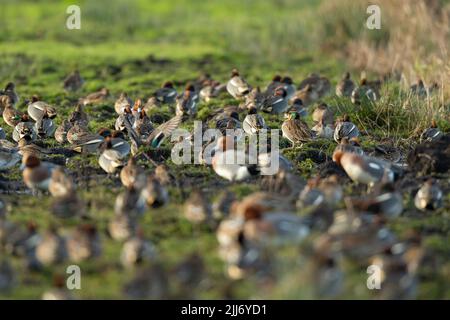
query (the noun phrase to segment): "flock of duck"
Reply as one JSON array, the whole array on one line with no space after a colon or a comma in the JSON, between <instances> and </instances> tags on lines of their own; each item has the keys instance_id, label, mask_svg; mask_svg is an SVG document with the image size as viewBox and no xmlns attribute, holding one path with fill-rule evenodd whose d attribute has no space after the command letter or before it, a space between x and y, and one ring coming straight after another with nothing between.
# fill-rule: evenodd
<instances>
[{"instance_id":1,"label":"flock of duck","mask_svg":"<svg viewBox=\"0 0 450 320\"><path fill-rule=\"evenodd\" d=\"M109 237L124 244L119 259L124 268L136 268L136 277L124 286L124 293L130 298L164 298L177 296L171 291L174 286L188 296L192 288L200 284L207 268L199 254L189 256L173 269L167 271L159 261L157 248L144 234L140 219L150 209L165 206L170 200L170 188L178 188L180 183L165 163L157 163L148 151L159 148L184 121L196 119L199 101L213 102L229 93L237 102L211 113L211 122L224 133L229 129L241 129L250 136L269 128L265 119L266 113L279 115L282 136L292 144L290 151L301 150L303 144L319 139L334 140L337 144L332 156L333 174L314 177L305 182L296 172L296 166L280 153L278 173L271 175L260 175L270 159L259 156L256 165L225 162L227 154L236 152L236 141L244 136L222 136L213 143L211 167L223 185L247 181L260 184L260 190L239 200L231 190L221 192L214 202L208 201L208 196L218 185L213 182L208 190L194 188L184 203L183 217L194 224L207 224L217 235L219 254L224 263L226 275L232 279L241 279L248 276L266 280L275 280L275 252L280 246L301 244L312 232L319 232L307 260L318 297L339 297L343 290L344 274L341 262L343 258L354 258L363 266L361 273L371 264L377 264L382 270L381 298L412 298L417 292L417 270L428 254L421 244L421 235L414 231L405 239L398 239L385 223L404 212L405 195L395 185L409 169L397 159L369 155L360 144L361 132L346 114L335 120L333 108L319 100L332 92L331 82L325 77L313 73L296 86L290 77L275 76L264 90L252 86L234 69L228 82L222 84L207 74L189 83L180 94L172 82L165 82L145 103L140 99L132 99L123 91L114 103L116 118L114 128L102 128L95 132L89 130L90 116L83 107L109 102L110 92L105 88L79 99L71 114L57 126L58 108L34 96L26 103L26 112L19 110L19 96L13 83L9 83L0 93L0 109L4 124L12 128L11 137L0 127L0 170L7 175L12 168L20 166L24 185L36 196L49 196L53 198L50 212L64 223L64 218L89 217L85 204L78 194L73 172L52 162L49 156L62 149L72 154L95 157L108 179L120 179L124 189L118 196L106 231ZM83 220L75 227L61 230L54 226L41 233L31 221L27 226L11 221L7 203L3 199L0 203L0 245L5 257L13 255L24 261L27 268L36 272L68 261L78 263L101 256L103 237L94 220ZM349 98L356 108L363 103L375 103L380 97L381 81L368 81L365 77L356 85L347 72L335 88L335 95ZM426 212L438 209L443 204L443 193L437 180L429 178L418 188L413 201L418 210ZM10 292L18 283L19 276L7 258L3 258L0 267L0 292ZM60 275L55 275L54 288L42 294L44 299L68 299L73 297ZM63 81L65 90L75 92L83 86L84 80L76 70ZM420 142L437 141L446 135L434 124L420 135ZM158 107L169 104L173 117L156 125L149 114L158 114ZM433 87L427 87L420 81L409 90L421 97L431 94ZM63 148L46 148L44 140L54 138ZM359 188L360 195L346 195L348 186ZM304 118L311 114L314 125L310 128ZM367 186L367 192L360 192L362 186Z\"/></svg>"}]
</instances>

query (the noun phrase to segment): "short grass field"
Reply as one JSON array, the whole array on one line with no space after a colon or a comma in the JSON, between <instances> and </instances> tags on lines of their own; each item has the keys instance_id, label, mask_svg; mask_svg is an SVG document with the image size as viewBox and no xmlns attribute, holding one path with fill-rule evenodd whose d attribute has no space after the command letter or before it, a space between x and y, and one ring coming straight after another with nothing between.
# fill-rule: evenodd
<instances>
[{"instance_id":1,"label":"short grass field","mask_svg":"<svg viewBox=\"0 0 450 320\"><path fill-rule=\"evenodd\" d=\"M0 15L0 87L13 80L23 100L37 94L45 101L55 105L58 111L57 125L69 115L79 98L104 87L110 90L111 95L105 103L86 107L86 111L91 117L90 128L94 131L102 127L113 127L116 117L113 106L115 100L123 90L132 97L145 99L166 80L172 80L180 91L187 82L206 72L222 82L227 81L232 68L238 68L252 85L264 87L276 73L290 75L297 84L313 71L328 77L334 86L345 71L350 70L356 80L361 70L352 65L336 44L327 40L343 41L355 33L342 35L342 30L334 29L326 2L318 0L280 0L266 1L240 0L220 1L177 0L173 1L151 0L78 1L81 11L81 30L69 30L65 27L66 9L74 1L28 0L2 0ZM173 298L295 299L316 298L310 278L304 270L308 248L321 233L313 232L300 247L285 247L275 253L279 272L274 285L264 286L253 276L231 281L225 274L225 264L219 257L215 233L207 226L194 226L182 216L183 203L193 188L201 188L212 201L225 189L233 191L240 198L260 189L258 179L232 184L218 177L210 167L198 165L174 165L169 158L171 142L165 142L161 151L171 172L180 182L180 187L170 187L170 204L160 209L149 209L140 222L146 237L156 245L162 265L169 271L191 253L200 253L205 263L204 279L197 288L187 291L174 289ZM103 253L100 258L80 265L82 272L82 289L73 292L78 299L123 299L123 285L134 276L135 270L124 270L118 261L122 244L109 238L106 233L107 221L112 217L115 198L123 189L118 178L107 178L97 164L98 155L78 155L68 159L67 167L78 185L78 193L88 206L90 219L97 224L102 237ZM419 133L435 118L442 131L450 132L449 105L441 96L427 102L407 95L400 90L400 83L392 81L383 86L383 98L376 104L366 104L357 112L349 100L330 95L324 99L339 115L348 113L364 134L360 140L367 151L382 143L397 147L404 155L414 147ZM412 191L404 195L405 210L402 216L389 222L388 226L401 238L412 229L420 232L424 245L435 261L435 268L420 270L419 299L450 299L450 178L448 174L439 176L444 192L444 207L431 213L420 213L414 208ZM4 185L15 185L17 190L2 189L0 196L8 205L8 219L25 224L33 220L41 231L55 224L65 233L79 223L79 219L59 220L50 214L52 200L49 195L33 196L25 191L20 168L0 172L0 182ZM51 287L54 274L64 274L70 262L36 271L28 271L20 258L0 252L0 256L12 261L18 274L18 285L9 293L0 295L0 299L39 299L44 291ZM282 153L295 164L297 173L306 179L318 174L320 160L309 158L310 151L321 149L328 159L336 146L335 141L314 141L298 149L285 149ZM372 299L377 293L366 289L366 264L349 260L344 266L346 275L343 299ZM224 94L208 103L200 102L198 118L207 121L215 110L236 103L229 94ZM68 94L62 87L62 80L76 68L87 81L80 91ZM362 22L350 28L364 28L365 10L360 12L349 11L350 18ZM265 119L271 128L280 128L282 117L269 116ZM172 115L167 105L153 111L168 118ZM376 40L386 36L383 29L368 35ZM150 174L154 169L153 165L141 158L140 162ZM58 147L55 139L46 139L46 147ZM0 119L0 125L10 135L12 130ZM361 191L350 185L345 193ZM192 130L191 120L181 126ZM288 141L281 140L281 148L289 147ZM407 98L409 110L402 108ZM368 70L369 78L378 75ZM18 109L25 111L27 106L21 104ZM306 122L313 124L309 115Z\"/></svg>"}]
</instances>

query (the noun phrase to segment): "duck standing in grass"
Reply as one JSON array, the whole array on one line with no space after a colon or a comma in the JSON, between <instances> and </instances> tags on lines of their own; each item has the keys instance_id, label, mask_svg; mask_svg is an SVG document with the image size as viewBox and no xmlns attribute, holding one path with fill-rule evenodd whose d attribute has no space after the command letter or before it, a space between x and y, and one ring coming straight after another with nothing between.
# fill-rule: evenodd
<instances>
[{"instance_id":1,"label":"duck standing in grass","mask_svg":"<svg viewBox=\"0 0 450 320\"><path fill-rule=\"evenodd\" d=\"M65 119L56 129L54 135L56 141L62 144L67 142L67 134L68 132L72 126L70 122L68 122L70 121Z\"/></svg>"},{"instance_id":2,"label":"duck standing in grass","mask_svg":"<svg viewBox=\"0 0 450 320\"><path fill-rule=\"evenodd\" d=\"M423 211L428 210L436 210L442 206L443 194L442 190L439 186L433 179L429 179L423 184L416 194L414 200L415 205L418 209Z\"/></svg>"},{"instance_id":3,"label":"duck standing in grass","mask_svg":"<svg viewBox=\"0 0 450 320\"><path fill-rule=\"evenodd\" d=\"M3 113L3 118L6 124L13 128L21 121L23 117L23 113L19 110L15 109L12 103L8 103L5 107Z\"/></svg>"},{"instance_id":4,"label":"duck standing in grass","mask_svg":"<svg viewBox=\"0 0 450 320\"><path fill-rule=\"evenodd\" d=\"M302 120L297 112L291 112L288 119L284 121L281 127L283 136L291 142L293 148L295 145L302 144L308 142L312 139L312 133L307 124Z\"/></svg>"},{"instance_id":5,"label":"duck standing in grass","mask_svg":"<svg viewBox=\"0 0 450 320\"><path fill-rule=\"evenodd\" d=\"M242 77L237 69L233 69L231 73L231 77L226 86L228 93L236 99L239 100L241 99L248 94L249 94L252 88L251 87L243 77Z\"/></svg>"}]
</instances>

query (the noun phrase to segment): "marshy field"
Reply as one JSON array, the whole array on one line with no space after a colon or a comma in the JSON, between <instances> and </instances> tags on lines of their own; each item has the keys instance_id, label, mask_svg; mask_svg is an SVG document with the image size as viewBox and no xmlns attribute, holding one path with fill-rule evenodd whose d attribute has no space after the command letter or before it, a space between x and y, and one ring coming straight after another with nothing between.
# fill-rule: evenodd
<instances>
[{"instance_id":1,"label":"marshy field","mask_svg":"<svg viewBox=\"0 0 450 320\"><path fill-rule=\"evenodd\" d=\"M220 115L229 116L226 110L236 110L239 124L247 117L250 90L237 100L225 88L233 68L254 88L260 87L263 102L252 100L269 129L280 129L280 153L293 167L270 177L253 174L241 181L227 181L209 164L175 164L171 159L172 143L169 136L159 145L143 142L134 147L129 129L123 129L122 138L131 145L132 152L121 158L124 167L132 156L144 176L155 176L157 187L167 190L168 198L158 203L148 195L143 206L141 188L128 189L121 183L120 168L109 174L99 165L99 158L108 147L109 136L92 152L76 152L76 143L58 142L53 135L40 134L24 144L37 146L40 161L64 167L66 176L74 183L69 193L77 198L72 207L46 190L33 190L24 181L24 171L33 168L20 142L13 140L13 127L2 118L0 124L6 135L1 141L0 194L0 299L40 299L44 297L94 299L450 299L450 2L445 0L378 0L381 16L381 29L370 30L366 26L368 1L277 0L147 1L141 0L79 1L81 28L72 30L66 27L68 1L2 0L0 19L0 92L12 81L20 100L1 102L26 115L34 95L54 108L57 117L43 116L57 127L70 118L80 101L88 118L84 128L93 135L103 128L115 131L118 114L114 104L124 91L133 102L139 99L154 128L176 116L178 102L149 104L148 100L168 80L188 105L187 83L193 84L195 95L207 84L221 89L207 100L202 94L193 112L185 114L179 127L193 132L195 120L215 129ZM282 124L292 118L291 108L277 114L258 109L271 103L267 96L279 97L277 91L264 91L276 75L289 76L303 102L302 122L310 132L306 140L294 145L281 133ZM336 162L335 151L345 134L336 141L334 129L344 114L359 131L358 138L348 145L364 152L364 167L383 166L385 175L371 185L352 175L357 160ZM415 200L419 189L429 180L442 191L440 201L422 210ZM323 103L334 116L329 125L332 135L322 135L312 130L318 123L314 112ZM114 237L110 224L120 214L136 226L128 236ZM65 285L70 265L79 265L81 289L69 290ZM336 95L336 87L348 71L356 89L355 94ZM145 240L146 248L139 247L137 259L124 257L124 245L130 240ZM381 289L368 289L368 266L380 266ZM77 259L77 245L84 241L98 244L97 252ZM42 247L48 240L49 251L69 251L59 259L42 259L37 248ZM77 90L69 90L63 81L77 70L84 81ZM109 93L91 101L81 99L106 87ZM17 151L21 158L14 165L6 167L7 159ZM154 172L161 164L168 176L167 182ZM312 82L308 90L299 86L305 78ZM189 215L190 203L200 214ZM206 73L218 83L205 82ZM118 204L118 196L125 198L126 204ZM63 247L54 250L52 241ZM386 182L389 171L395 177ZM287 220L277 221L276 213ZM382 158L383 163L370 162Z\"/></svg>"}]
</instances>

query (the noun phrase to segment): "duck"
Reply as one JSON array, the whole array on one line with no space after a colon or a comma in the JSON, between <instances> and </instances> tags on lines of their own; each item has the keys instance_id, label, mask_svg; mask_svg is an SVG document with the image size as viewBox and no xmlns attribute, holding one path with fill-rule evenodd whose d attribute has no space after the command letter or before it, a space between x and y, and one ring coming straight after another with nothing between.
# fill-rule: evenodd
<instances>
[{"instance_id":1,"label":"duck","mask_svg":"<svg viewBox=\"0 0 450 320\"><path fill-rule=\"evenodd\" d=\"M47 114L48 113L44 113L43 117L37 120L34 126L34 129L41 138L49 137L53 135L56 129L56 127L53 121Z\"/></svg>"},{"instance_id":2,"label":"duck","mask_svg":"<svg viewBox=\"0 0 450 320\"><path fill-rule=\"evenodd\" d=\"M334 134L334 130L335 130L333 126L329 124L325 124L323 120L320 121L311 128L311 130L315 137L319 138L328 139L332 139Z\"/></svg>"},{"instance_id":3,"label":"duck","mask_svg":"<svg viewBox=\"0 0 450 320\"><path fill-rule=\"evenodd\" d=\"M309 233L309 229L305 224L302 218L292 213L276 212L269 212L263 213L261 207L257 206L249 206L244 213L245 222L243 228L243 236L248 241L266 245L275 246L300 243Z\"/></svg>"},{"instance_id":4,"label":"duck","mask_svg":"<svg viewBox=\"0 0 450 320\"><path fill-rule=\"evenodd\" d=\"M282 78L281 75L277 74L278 75L274 75L271 81L267 87L266 88L266 93L272 93L277 88L282 85L282 81L281 83Z\"/></svg>"},{"instance_id":5,"label":"duck","mask_svg":"<svg viewBox=\"0 0 450 320\"><path fill-rule=\"evenodd\" d=\"M146 139L144 143L154 148L159 148L166 138L168 137L178 128L182 121L183 117L181 115L177 115L163 123L153 130L149 136Z\"/></svg>"},{"instance_id":6,"label":"duck","mask_svg":"<svg viewBox=\"0 0 450 320\"><path fill-rule=\"evenodd\" d=\"M363 101L367 101L371 102L376 101L379 97L378 90L370 86L366 78L363 78L361 81L359 86L355 86L355 87L352 92L351 97L351 102L356 105L360 105Z\"/></svg>"},{"instance_id":7,"label":"duck","mask_svg":"<svg viewBox=\"0 0 450 320\"><path fill-rule=\"evenodd\" d=\"M144 186L146 181L146 177L142 168L138 165L136 160L134 157L130 157L126 166L122 168L120 174L120 178L122 183L124 187L129 188L140 189Z\"/></svg>"},{"instance_id":8,"label":"duck","mask_svg":"<svg viewBox=\"0 0 450 320\"><path fill-rule=\"evenodd\" d=\"M142 139L146 139L151 133L154 129L152 122L144 110L141 110L140 112L135 115L134 119L133 128L139 136Z\"/></svg>"},{"instance_id":9,"label":"duck","mask_svg":"<svg viewBox=\"0 0 450 320\"><path fill-rule=\"evenodd\" d=\"M437 141L438 140L444 135L437 125L436 120L433 119L430 127L424 130L420 136L420 143L433 141Z\"/></svg>"},{"instance_id":10,"label":"duck","mask_svg":"<svg viewBox=\"0 0 450 320\"><path fill-rule=\"evenodd\" d=\"M293 100L291 105L288 111L287 116L289 112L290 111L294 111L298 113L301 117L306 117L308 114L308 112L304 105L302 100L298 98L297 98Z\"/></svg>"},{"instance_id":11,"label":"duck","mask_svg":"<svg viewBox=\"0 0 450 320\"><path fill-rule=\"evenodd\" d=\"M119 97L115 102L114 106L115 112L119 115L123 114L125 109L127 106L130 107L134 104L132 100L128 95L127 92L121 92L120 96Z\"/></svg>"},{"instance_id":12,"label":"duck","mask_svg":"<svg viewBox=\"0 0 450 320\"><path fill-rule=\"evenodd\" d=\"M231 73L231 77L227 83L226 88L228 92L231 96L237 100L239 100L243 98L248 94L249 94L252 88L251 87L246 80L242 77L237 69L233 69Z\"/></svg>"},{"instance_id":13,"label":"duck","mask_svg":"<svg viewBox=\"0 0 450 320\"><path fill-rule=\"evenodd\" d=\"M296 91L296 88L291 77L287 76L284 76L281 80L281 85L283 86L287 93L287 100L291 100L291 98L295 95Z\"/></svg>"},{"instance_id":14,"label":"duck","mask_svg":"<svg viewBox=\"0 0 450 320\"><path fill-rule=\"evenodd\" d=\"M29 155L25 157L24 165L25 163L25 168L22 173L24 182L26 186L34 191L39 189L44 191L48 190L51 179L52 173L56 165L47 162L43 162L37 157L33 155Z\"/></svg>"},{"instance_id":15,"label":"duck","mask_svg":"<svg viewBox=\"0 0 450 320\"><path fill-rule=\"evenodd\" d=\"M111 137L107 137L105 140L104 150L102 151L100 156L98 162L100 166L106 173L110 174L114 174L120 168L124 166L124 157L122 153L114 149L113 150L112 139Z\"/></svg>"},{"instance_id":16,"label":"duck","mask_svg":"<svg viewBox=\"0 0 450 320\"><path fill-rule=\"evenodd\" d=\"M340 165L353 181L371 186L382 181L393 182L396 175L394 171L393 165L388 162L376 158L338 150L333 153L333 161Z\"/></svg>"},{"instance_id":17,"label":"duck","mask_svg":"<svg viewBox=\"0 0 450 320\"><path fill-rule=\"evenodd\" d=\"M143 107L143 110L149 115L152 110L161 106L161 102L158 101L155 95L149 96L146 102Z\"/></svg>"},{"instance_id":18,"label":"duck","mask_svg":"<svg viewBox=\"0 0 450 320\"><path fill-rule=\"evenodd\" d=\"M267 129L267 126L264 119L261 115L257 113L257 109L255 107L251 107L253 108L250 108L247 115L244 119L242 127L245 132L250 135L254 135L258 133L261 130Z\"/></svg>"},{"instance_id":19,"label":"duck","mask_svg":"<svg viewBox=\"0 0 450 320\"><path fill-rule=\"evenodd\" d=\"M352 210L356 209L365 212L382 215L390 219L393 218L399 217L403 211L403 198L401 193L391 190L386 192L382 192L377 195L371 195L363 197L347 198L345 202L350 208L348 209Z\"/></svg>"},{"instance_id":20,"label":"duck","mask_svg":"<svg viewBox=\"0 0 450 320\"><path fill-rule=\"evenodd\" d=\"M423 211L430 210L435 210L441 207L443 198L443 193L439 185L432 179L428 179L420 188L416 194L414 200L415 207Z\"/></svg>"},{"instance_id":21,"label":"duck","mask_svg":"<svg viewBox=\"0 0 450 320\"><path fill-rule=\"evenodd\" d=\"M77 217L86 217L86 207L84 203L74 191L65 195L61 196L54 197L51 206L51 213L56 217L60 219L67 219Z\"/></svg>"},{"instance_id":22,"label":"duck","mask_svg":"<svg viewBox=\"0 0 450 320\"><path fill-rule=\"evenodd\" d=\"M354 82L351 79L350 73L349 72L345 72L341 79L336 86L336 92L335 92L338 97L351 97L353 91L355 86Z\"/></svg>"},{"instance_id":23,"label":"duck","mask_svg":"<svg viewBox=\"0 0 450 320\"><path fill-rule=\"evenodd\" d=\"M22 164L25 165L25 161L27 157L27 156L32 155L36 157L40 158L45 155L49 155L54 153L52 151L34 144L29 136L26 136L18 141L18 152L22 157Z\"/></svg>"},{"instance_id":24,"label":"duck","mask_svg":"<svg viewBox=\"0 0 450 320\"><path fill-rule=\"evenodd\" d=\"M84 80L81 76L80 72L77 70L75 70L71 73L64 79L63 84L63 88L67 91L73 91L71 92L77 91L82 87L85 81Z\"/></svg>"},{"instance_id":25,"label":"duck","mask_svg":"<svg viewBox=\"0 0 450 320\"><path fill-rule=\"evenodd\" d=\"M141 196L145 201L148 206L154 208L158 208L163 206L168 203L169 199L169 195L167 189L160 183L158 179L153 176L149 176L146 183L145 187L141 190Z\"/></svg>"},{"instance_id":26,"label":"duck","mask_svg":"<svg viewBox=\"0 0 450 320\"><path fill-rule=\"evenodd\" d=\"M381 272L380 274L381 278L379 297L382 299L415 299L417 295L418 280L415 273L409 271L407 262L402 254L394 252L393 247L388 247L383 251L369 258L370 265L374 265L379 267Z\"/></svg>"},{"instance_id":27,"label":"duck","mask_svg":"<svg viewBox=\"0 0 450 320\"><path fill-rule=\"evenodd\" d=\"M167 81L163 83L163 85L155 92L155 96L157 100L164 104L171 104L175 103L178 94L171 81Z\"/></svg>"},{"instance_id":28,"label":"duck","mask_svg":"<svg viewBox=\"0 0 450 320\"><path fill-rule=\"evenodd\" d=\"M53 287L42 294L42 300L75 300L75 298L70 290L67 289L67 287L66 280L64 276L57 274L59 275L54 275L53 280Z\"/></svg>"},{"instance_id":29,"label":"duck","mask_svg":"<svg viewBox=\"0 0 450 320\"><path fill-rule=\"evenodd\" d=\"M360 133L357 127L354 123L350 122L348 115L344 115L342 118L337 120L333 136L335 141L340 144L341 139L344 138L350 139L359 137Z\"/></svg>"},{"instance_id":30,"label":"duck","mask_svg":"<svg viewBox=\"0 0 450 320\"><path fill-rule=\"evenodd\" d=\"M342 200L344 192L340 181L339 180L339 175L333 174L325 178L319 179L317 187L323 194L325 198L325 201L329 206L334 207Z\"/></svg>"},{"instance_id":31,"label":"duck","mask_svg":"<svg viewBox=\"0 0 450 320\"><path fill-rule=\"evenodd\" d=\"M221 93L226 91L226 84L221 84L221 83L217 81L212 80L205 83L204 83L203 87L200 91L199 94L201 99L202 99L206 102L210 102L211 100L212 99L218 97Z\"/></svg>"},{"instance_id":32,"label":"duck","mask_svg":"<svg viewBox=\"0 0 450 320\"><path fill-rule=\"evenodd\" d=\"M109 95L109 91L107 88L103 88L98 91L90 94L85 97L80 99L79 102L84 106L92 104L96 104L104 102Z\"/></svg>"},{"instance_id":33,"label":"duck","mask_svg":"<svg viewBox=\"0 0 450 320\"><path fill-rule=\"evenodd\" d=\"M243 150L234 150L234 139L230 136L221 136L217 141L214 155L212 159L212 166L215 173L221 177L232 182L244 180L252 176L259 174L259 171L257 167L257 159L253 159L247 155ZM246 164L247 161L250 164Z\"/></svg>"},{"instance_id":34,"label":"duck","mask_svg":"<svg viewBox=\"0 0 450 320\"><path fill-rule=\"evenodd\" d=\"M75 192L75 186L73 181L71 177L67 175L63 167L56 167L53 171L51 177L48 190L52 196L57 197L64 197L70 195Z\"/></svg>"},{"instance_id":35,"label":"duck","mask_svg":"<svg viewBox=\"0 0 450 320\"><path fill-rule=\"evenodd\" d=\"M10 103L5 106L3 113L3 118L6 124L13 128L23 119L23 113L20 111L15 109L13 105L13 104Z\"/></svg>"},{"instance_id":36,"label":"duck","mask_svg":"<svg viewBox=\"0 0 450 320\"><path fill-rule=\"evenodd\" d=\"M309 87L309 91L310 89L313 93L313 96L318 97L315 100L319 99L323 97L327 94L328 94L331 89L331 84L328 78L327 78L316 73L311 73L308 77L303 80L299 85L298 88L300 91ZM308 105L306 102L304 104Z\"/></svg>"},{"instance_id":37,"label":"duck","mask_svg":"<svg viewBox=\"0 0 450 320\"><path fill-rule=\"evenodd\" d=\"M99 257L102 252L102 248L100 236L95 226L91 224L81 224L76 227L72 232L67 239L67 246L68 256L71 261L76 263L88 260Z\"/></svg>"},{"instance_id":38,"label":"duck","mask_svg":"<svg viewBox=\"0 0 450 320\"><path fill-rule=\"evenodd\" d=\"M93 133L89 132L86 128L75 125L69 131L67 135L67 139L72 145L73 143L72 150L79 153L84 153L84 154L97 152L102 144L104 143L105 139L100 133ZM79 129L77 133L77 128Z\"/></svg>"},{"instance_id":39,"label":"duck","mask_svg":"<svg viewBox=\"0 0 450 320\"><path fill-rule=\"evenodd\" d=\"M338 144L334 150L334 152L340 151L344 152L353 153L360 155L364 155L364 152L359 143L359 141L358 137L356 137L349 139L345 137L341 139L339 144Z\"/></svg>"},{"instance_id":40,"label":"duck","mask_svg":"<svg viewBox=\"0 0 450 320\"><path fill-rule=\"evenodd\" d=\"M110 135L112 144L112 148L117 151L121 154L123 158L127 157L130 153L131 151L131 147L130 143L126 140L124 135L123 132L119 131L112 131ZM109 136L105 135L105 138Z\"/></svg>"},{"instance_id":41,"label":"duck","mask_svg":"<svg viewBox=\"0 0 450 320\"><path fill-rule=\"evenodd\" d=\"M192 191L189 197L184 204L184 217L189 221L195 224L199 224L207 221L211 219L212 215L212 208L210 202L200 190L197 189Z\"/></svg>"},{"instance_id":42,"label":"duck","mask_svg":"<svg viewBox=\"0 0 450 320\"><path fill-rule=\"evenodd\" d=\"M65 239L61 236L60 236L55 227L50 227L41 237L36 247L35 252L36 258L39 263L44 266L48 266L56 264L63 262L67 255L65 244Z\"/></svg>"},{"instance_id":43,"label":"duck","mask_svg":"<svg viewBox=\"0 0 450 320\"><path fill-rule=\"evenodd\" d=\"M138 264L154 261L157 257L157 253L156 248L154 244L144 238L142 231L139 231L137 235L127 240L124 244L122 248L120 255L120 260L122 264L125 268L130 268Z\"/></svg>"},{"instance_id":44,"label":"duck","mask_svg":"<svg viewBox=\"0 0 450 320\"><path fill-rule=\"evenodd\" d=\"M283 136L291 142L293 147L298 144L302 144L311 140L312 138L312 133L308 126L304 121L300 119L300 115L296 112L291 112L288 119L283 122L281 127Z\"/></svg>"},{"instance_id":45,"label":"duck","mask_svg":"<svg viewBox=\"0 0 450 320\"><path fill-rule=\"evenodd\" d=\"M60 125L56 128L54 135L55 140L59 143L63 144L67 142L67 134L70 129L72 126L72 125L69 121L69 120L64 119Z\"/></svg>"},{"instance_id":46,"label":"duck","mask_svg":"<svg viewBox=\"0 0 450 320\"><path fill-rule=\"evenodd\" d=\"M35 94L33 97L32 95L31 101L28 105L27 110L27 112L30 118L37 122L38 121L43 118L46 117L50 119L54 119L57 115L57 113L56 108L45 102L40 100L39 99Z\"/></svg>"},{"instance_id":47,"label":"duck","mask_svg":"<svg viewBox=\"0 0 450 320\"><path fill-rule=\"evenodd\" d=\"M0 171L8 170L9 169L13 167L21 161L22 157L19 153L15 146L10 146L5 148L3 143L2 143L0 149Z\"/></svg>"},{"instance_id":48,"label":"duck","mask_svg":"<svg viewBox=\"0 0 450 320\"><path fill-rule=\"evenodd\" d=\"M260 105L260 109L264 112L276 114L280 114L285 112L289 108L286 89L282 86L277 87L272 93L265 95Z\"/></svg>"},{"instance_id":49,"label":"duck","mask_svg":"<svg viewBox=\"0 0 450 320\"><path fill-rule=\"evenodd\" d=\"M119 213L121 214L116 214L109 220L108 225L108 233L111 238L117 241L123 241L133 237L137 229L137 224L136 217L130 215L126 213Z\"/></svg>"},{"instance_id":50,"label":"duck","mask_svg":"<svg viewBox=\"0 0 450 320\"><path fill-rule=\"evenodd\" d=\"M37 135L35 129L34 123L30 121L29 120L28 115L24 114L22 117L21 122L18 123L14 128L12 136L14 141L18 142L18 141L26 136L27 136L32 140L30 141L34 141L37 139Z\"/></svg>"},{"instance_id":51,"label":"duck","mask_svg":"<svg viewBox=\"0 0 450 320\"><path fill-rule=\"evenodd\" d=\"M126 131L128 130L127 126L133 127L134 119L132 108L130 106L126 106L124 110L118 117L116 120L115 125L115 130L120 131Z\"/></svg>"},{"instance_id":52,"label":"duck","mask_svg":"<svg viewBox=\"0 0 450 320\"><path fill-rule=\"evenodd\" d=\"M68 121L73 125L77 124L82 126L87 127L89 123L89 118L88 116L83 109L83 105L79 103L75 106L75 107L73 112L69 115L68 120Z\"/></svg>"},{"instance_id":53,"label":"duck","mask_svg":"<svg viewBox=\"0 0 450 320\"><path fill-rule=\"evenodd\" d=\"M292 171L294 168L293 164L285 157L280 153L271 153L269 149L269 152L264 152L260 151L258 155L258 167L261 176L273 175L281 171ZM274 163L271 161L277 161Z\"/></svg>"},{"instance_id":54,"label":"duck","mask_svg":"<svg viewBox=\"0 0 450 320\"><path fill-rule=\"evenodd\" d=\"M196 115L197 111L198 95L195 90L194 86L192 84L188 84L185 89L184 93L180 95L176 98L176 115L181 116L187 116L192 117Z\"/></svg>"},{"instance_id":55,"label":"duck","mask_svg":"<svg viewBox=\"0 0 450 320\"><path fill-rule=\"evenodd\" d=\"M176 181L175 177L170 173L168 168L167 165L163 164L158 164L160 165L157 165L154 171L154 177L159 181L161 185L166 187L174 184Z\"/></svg>"},{"instance_id":56,"label":"duck","mask_svg":"<svg viewBox=\"0 0 450 320\"><path fill-rule=\"evenodd\" d=\"M410 93L414 95L416 95L420 97L424 97L427 96L427 89L422 79L418 78L416 83L410 86Z\"/></svg>"},{"instance_id":57,"label":"duck","mask_svg":"<svg viewBox=\"0 0 450 320\"><path fill-rule=\"evenodd\" d=\"M308 179L308 183L305 187L300 193L298 199L296 203L297 208L301 209L310 208L316 208L325 203L325 195L321 190L317 188L318 179L313 178L309 180Z\"/></svg>"},{"instance_id":58,"label":"duck","mask_svg":"<svg viewBox=\"0 0 450 320\"><path fill-rule=\"evenodd\" d=\"M325 103L320 103L314 110L312 114L312 118L315 124L316 123L317 124L322 122L323 124L328 125L333 125L334 123L334 113L330 107Z\"/></svg>"},{"instance_id":59,"label":"duck","mask_svg":"<svg viewBox=\"0 0 450 320\"><path fill-rule=\"evenodd\" d=\"M233 111L229 113L229 114L225 112L217 117L216 124L215 122L216 129L219 129L222 135L227 135L227 129L232 130L233 130L233 133L238 133L237 129L241 129L242 127L241 121L239 120L239 116L238 112L234 111Z\"/></svg>"},{"instance_id":60,"label":"duck","mask_svg":"<svg viewBox=\"0 0 450 320\"><path fill-rule=\"evenodd\" d=\"M9 100L12 105L16 105L20 99L19 95L17 94L15 85L13 82L9 82L5 87L6 88L2 91L0 91L0 95L4 95L9 97Z\"/></svg>"},{"instance_id":61,"label":"duck","mask_svg":"<svg viewBox=\"0 0 450 320\"><path fill-rule=\"evenodd\" d=\"M125 213L134 217L138 217L143 215L146 209L146 205L145 198L141 196L141 190L137 190L133 188L128 188L117 196L116 199L114 209L116 215L119 215Z\"/></svg>"}]
</instances>

